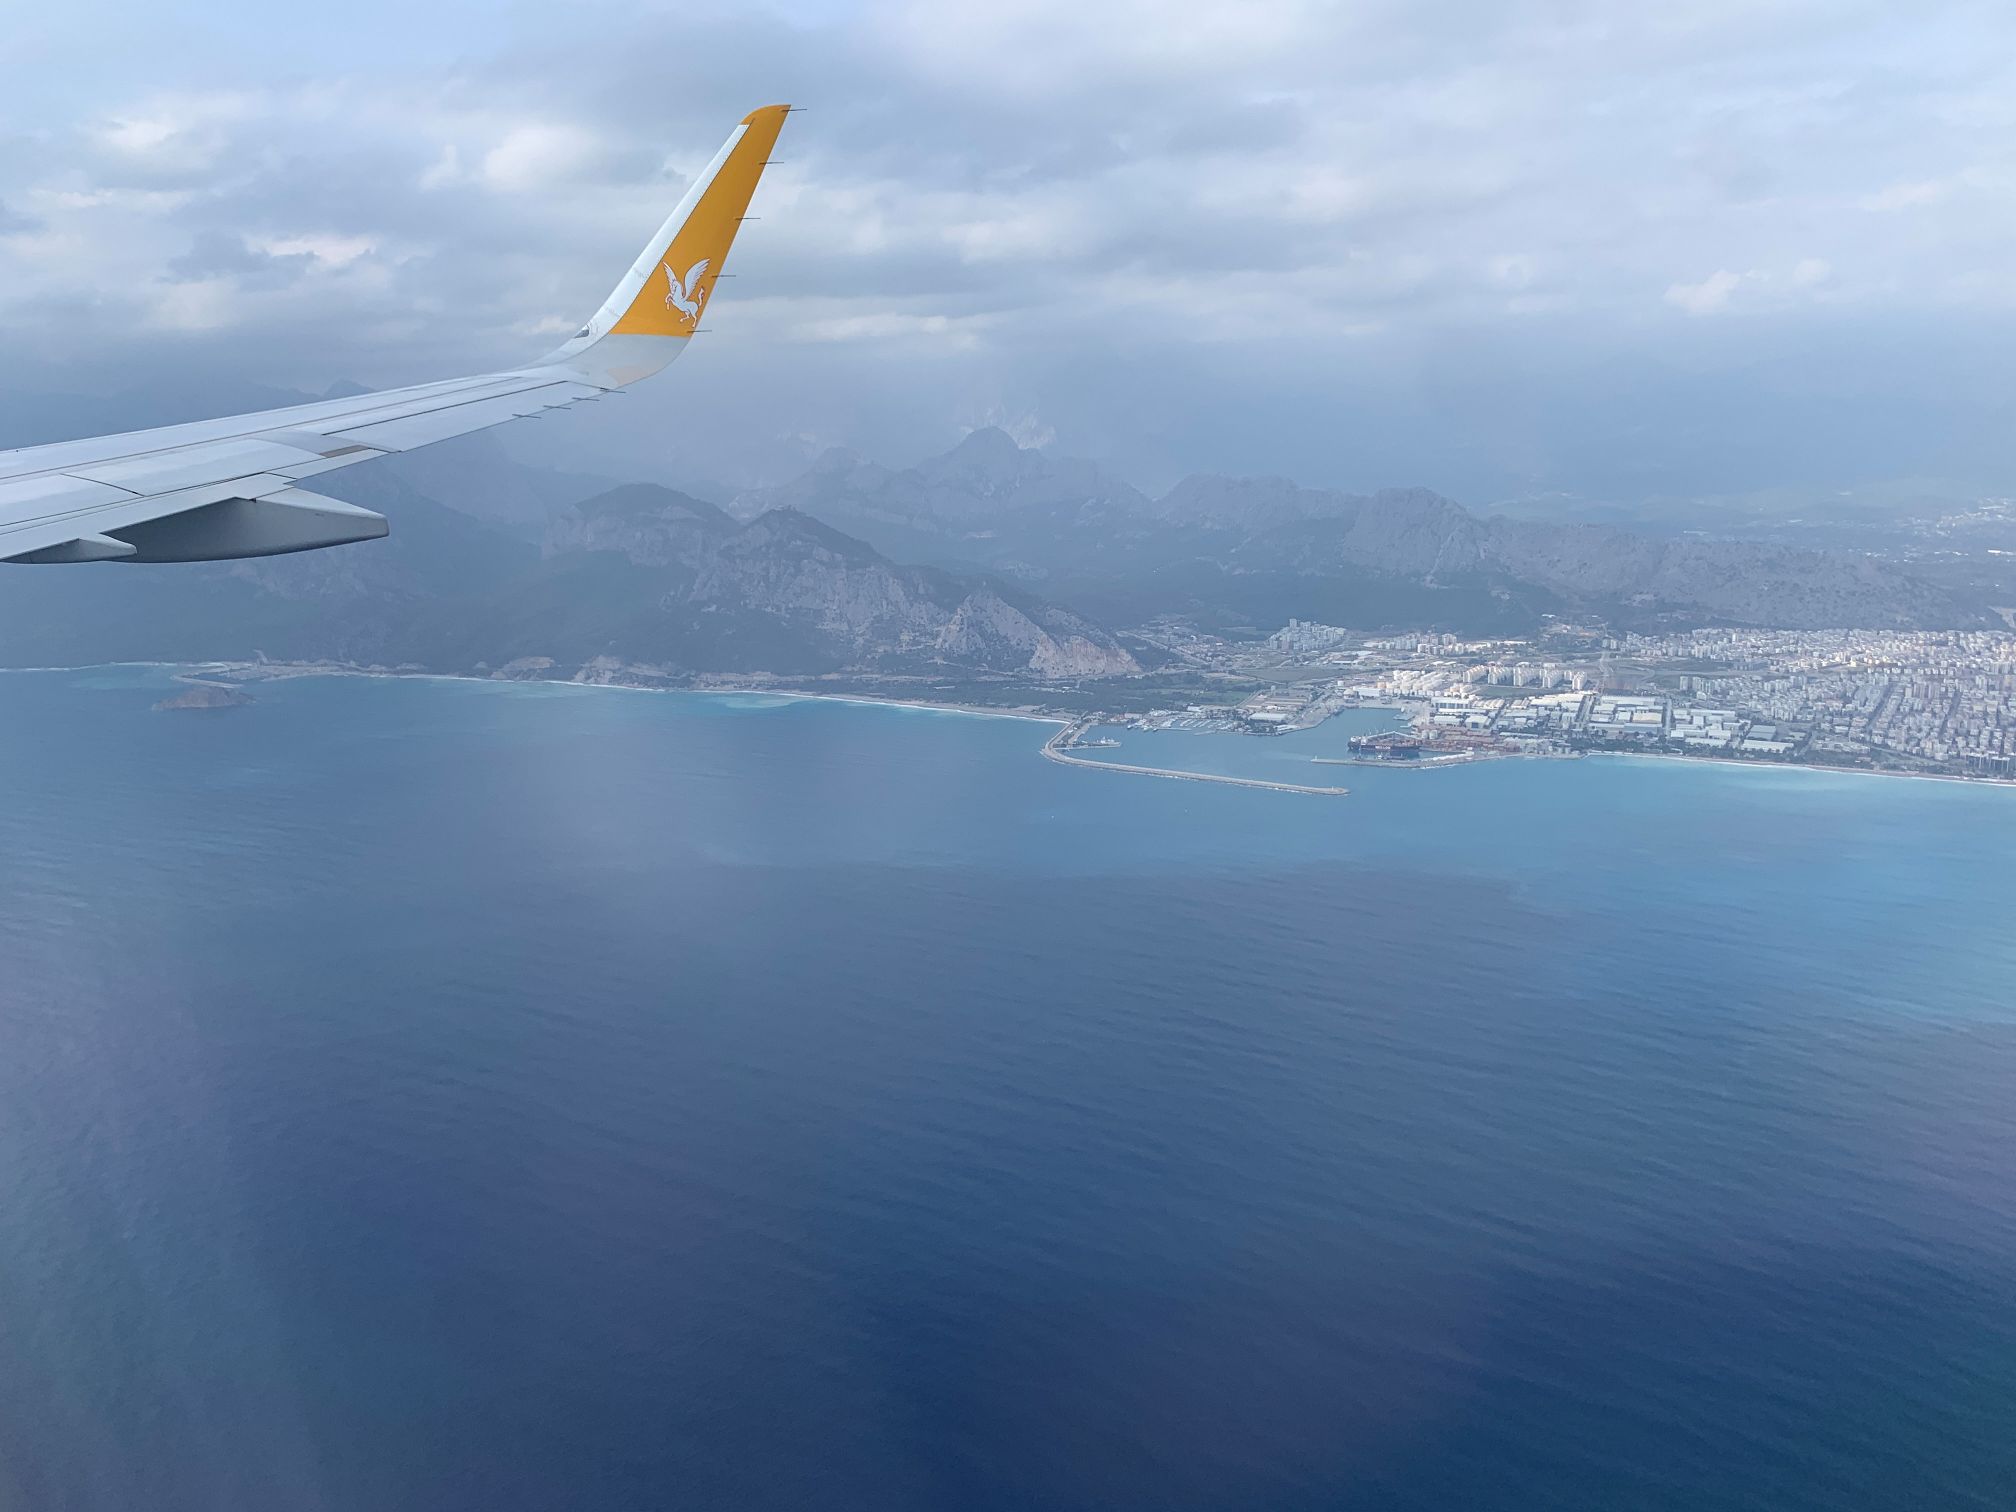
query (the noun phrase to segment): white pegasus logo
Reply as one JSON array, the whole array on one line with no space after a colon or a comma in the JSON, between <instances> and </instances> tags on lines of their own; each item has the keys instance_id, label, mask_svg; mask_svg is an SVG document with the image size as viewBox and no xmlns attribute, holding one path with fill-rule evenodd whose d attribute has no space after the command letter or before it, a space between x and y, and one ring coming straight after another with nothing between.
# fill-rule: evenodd
<instances>
[{"instance_id":1,"label":"white pegasus logo","mask_svg":"<svg viewBox=\"0 0 2016 1512\"><path fill-rule=\"evenodd\" d=\"M703 297L698 283L710 265L711 259L702 259L694 264L682 279L669 263L661 263L667 275L668 285L666 304L669 308L676 309L690 321L697 322Z\"/></svg>"}]
</instances>

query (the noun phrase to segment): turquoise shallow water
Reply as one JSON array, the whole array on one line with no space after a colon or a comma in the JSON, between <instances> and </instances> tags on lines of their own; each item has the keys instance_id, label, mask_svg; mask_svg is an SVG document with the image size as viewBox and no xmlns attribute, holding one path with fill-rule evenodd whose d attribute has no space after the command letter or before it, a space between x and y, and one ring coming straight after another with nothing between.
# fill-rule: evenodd
<instances>
[{"instance_id":1,"label":"turquoise shallow water","mask_svg":"<svg viewBox=\"0 0 2016 1512\"><path fill-rule=\"evenodd\" d=\"M1310 766L1312 737L1127 736L1115 758L1349 783L1331 800L1080 771L1040 760L1043 725L864 706L430 682L298 681L222 715L152 714L160 672L0 675L0 1506L25 1507L2004 1507L2016 1471L2016 791L1627 760L1492 763L1433 773Z\"/></svg>"}]
</instances>

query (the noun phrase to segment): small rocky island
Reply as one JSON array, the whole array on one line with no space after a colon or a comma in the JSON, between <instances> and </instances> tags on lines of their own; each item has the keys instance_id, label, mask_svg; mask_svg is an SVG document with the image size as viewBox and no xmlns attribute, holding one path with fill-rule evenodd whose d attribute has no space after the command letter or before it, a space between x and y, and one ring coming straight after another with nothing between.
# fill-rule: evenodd
<instances>
[{"instance_id":1,"label":"small rocky island","mask_svg":"<svg viewBox=\"0 0 2016 1512\"><path fill-rule=\"evenodd\" d=\"M153 704L154 711L215 710L246 706L255 702L252 696L238 687L212 682L190 681L182 692Z\"/></svg>"}]
</instances>

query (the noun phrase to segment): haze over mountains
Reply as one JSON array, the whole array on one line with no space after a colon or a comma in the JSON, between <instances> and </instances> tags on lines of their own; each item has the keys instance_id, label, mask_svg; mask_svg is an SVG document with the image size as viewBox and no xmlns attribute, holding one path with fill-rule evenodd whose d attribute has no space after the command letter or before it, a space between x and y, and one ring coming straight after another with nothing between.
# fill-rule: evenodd
<instances>
[{"instance_id":1,"label":"haze over mountains","mask_svg":"<svg viewBox=\"0 0 2016 1512\"><path fill-rule=\"evenodd\" d=\"M1304 488L1286 479L1192 476L1155 499L1090 465L1019 448L1000 430L980 430L943 455L899 471L835 450L784 487L743 494L733 506L740 514L788 504L908 559L1004 573L1115 623L1136 623L1156 613L1184 612L1207 622L1271 627L1296 616L1366 628L1428 626L1482 631L1527 629L1544 612L1589 614L1620 623L1676 620L1803 628L1846 626L1949 626L1991 623L1984 608L1897 564L1861 553L1637 533L1605 525L1477 517L1451 500L1418 488L1363 495Z\"/></svg>"},{"instance_id":2,"label":"haze over mountains","mask_svg":"<svg viewBox=\"0 0 2016 1512\"><path fill-rule=\"evenodd\" d=\"M831 450L792 482L714 503L657 485L622 484L515 463L483 435L345 473L329 491L389 514L394 530L387 542L295 557L198 567L17 568L0 577L0 664L37 665L124 659L328 659L452 672L677 680L703 674L998 676L1039 681L1135 674L1154 654L1125 630L1169 614L1233 633L1267 633L1293 616L1364 628L1445 628L1474 633L1526 633L1552 613L1632 625L1710 622L1791 627L1950 627L1997 623L1987 603L1890 558L1863 553L1478 515L1418 488L1360 495L1301 487L1285 479L1196 476L1153 498L1093 464L1021 447L999 429L980 429L946 452L901 469Z\"/></svg>"}]
</instances>

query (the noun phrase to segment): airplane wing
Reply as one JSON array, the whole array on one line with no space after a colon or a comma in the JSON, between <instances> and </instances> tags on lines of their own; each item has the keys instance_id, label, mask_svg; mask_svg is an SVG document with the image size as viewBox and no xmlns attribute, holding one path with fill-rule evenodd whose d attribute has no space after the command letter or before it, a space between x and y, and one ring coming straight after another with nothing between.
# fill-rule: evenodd
<instances>
[{"instance_id":1,"label":"airplane wing","mask_svg":"<svg viewBox=\"0 0 2016 1512\"><path fill-rule=\"evenodd\" d=\"M599 397L661 370L680 354L699 321L789 108L779 104L744 118L594 317L573 337L530 367L234 417L0 452L0 562L31 563L197 561L280 554L381 537L389 531L385 517L300 487L317 474ZM670 268L687 269L690 286L675 286Z\"/></svg>"}]
</instances>

